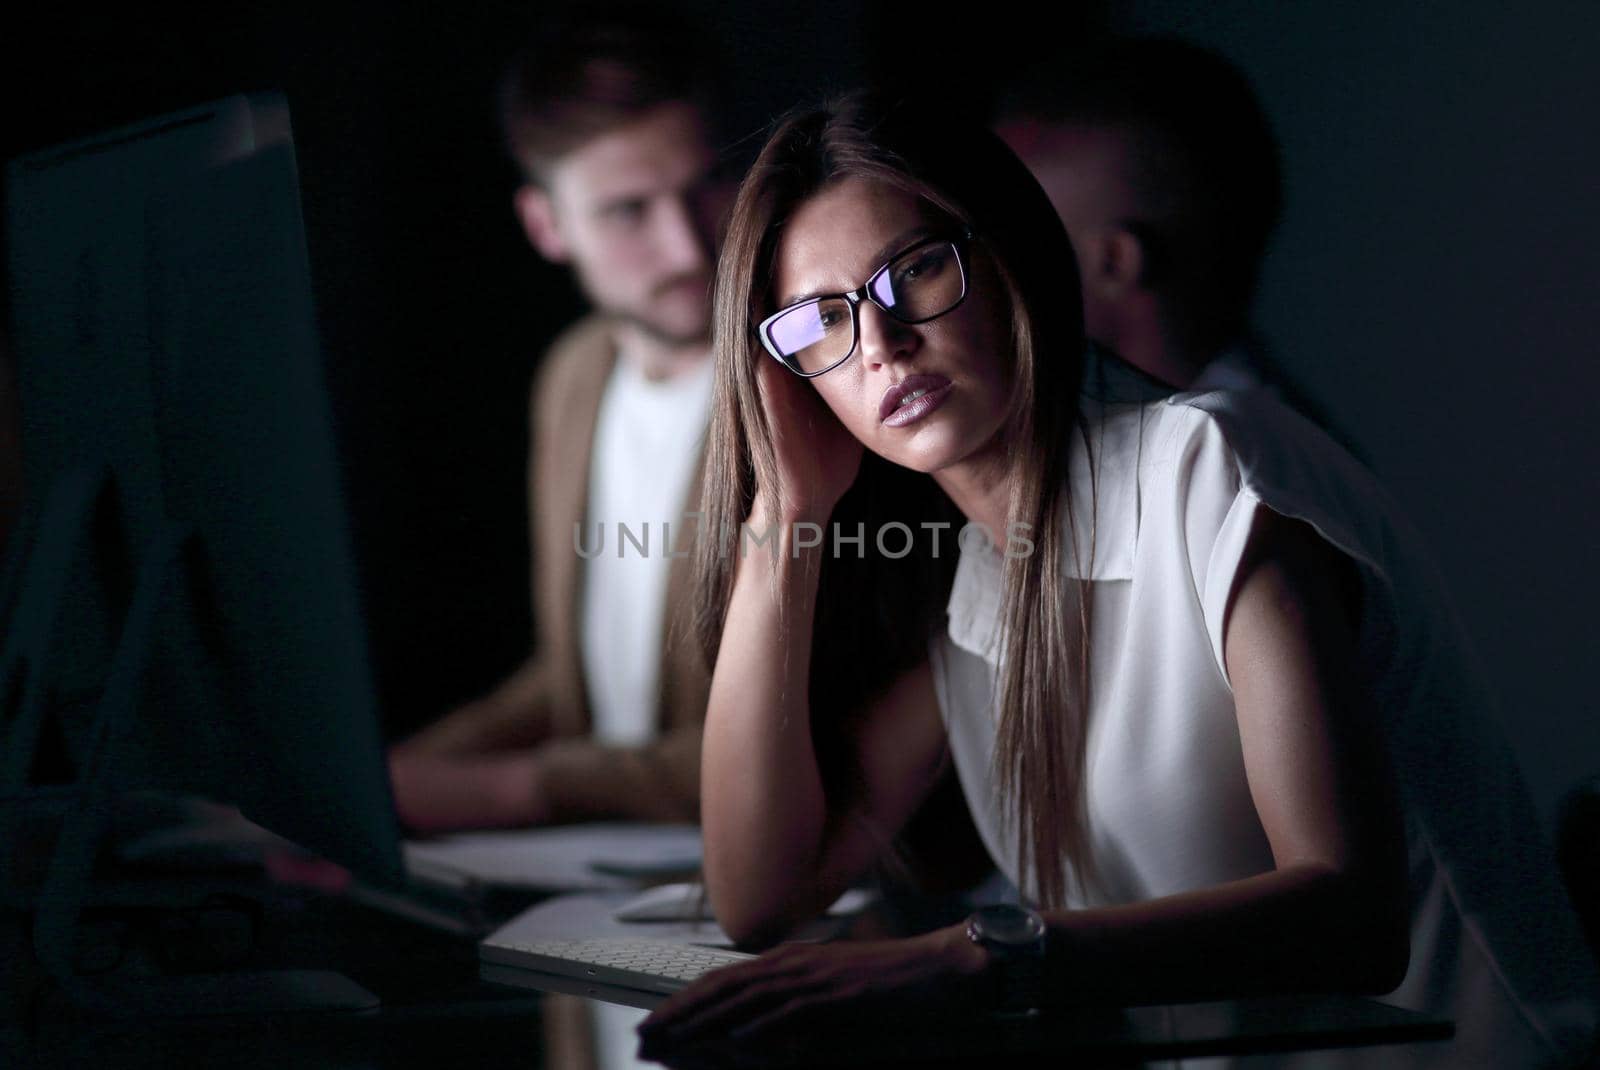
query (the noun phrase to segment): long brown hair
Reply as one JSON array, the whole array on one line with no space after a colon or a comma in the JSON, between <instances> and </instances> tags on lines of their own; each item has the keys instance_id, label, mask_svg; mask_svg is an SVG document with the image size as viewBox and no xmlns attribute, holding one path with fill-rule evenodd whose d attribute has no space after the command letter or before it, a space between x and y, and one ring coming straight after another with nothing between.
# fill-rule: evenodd
<instances>
[{"instance_id":1,"label":"long brown hair","mask_svg":"<svg viewBox=\"0 0 1600 1070\"><path fill-rule=\"evenodd\" d=\"M757 387L757 362L767 359L751 326L770 311L777 245L787 221L804 201L844 177L864 178L906 191L974 235L974 245L989 255L1009 299L1017 383L1005 433L1012 478L1008 518L1028 524L1033 553L1008 557L1004 565L1003 662L995 772L1017 840L1023 887L1031 874L1040 903L1059 906L1064 899L1064 861L1083 879L1089 862L1082 786L1087 715L1087 583L1069 583L1065 556L1078 553L1070 497L1063 494L1084 344L1075 260L1060 221L1032 176L1000 142L977 125L857 92L780 120L740 189L721 256L714 299L716 370L701 519L703 538L696 540L696 628L709 660L714 659L733 585L740 525L750 514L757 485L776 486L779 478L772 437ZM823 553L810 674L813 731L831 801L859 786L847 761L850 717L906 670L926 659L928 641L942 626L956 559L947 534L942 554L925 544L902 558L879 553L872 535L882 523L962 522L934 480L867 454L855 483L837 505L831 523L851 534L865 524L866 557Z\"/></svg>"}]
</instances>

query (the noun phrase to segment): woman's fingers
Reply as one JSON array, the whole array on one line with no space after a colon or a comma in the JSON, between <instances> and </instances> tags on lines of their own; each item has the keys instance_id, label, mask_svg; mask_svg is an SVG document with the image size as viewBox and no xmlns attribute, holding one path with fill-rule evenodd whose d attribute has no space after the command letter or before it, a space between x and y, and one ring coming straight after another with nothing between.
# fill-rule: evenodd
<instances>
[{"instance_id":1,"label":"woman's fingers","mask_svg":"<svg viewBox=\"0 0 1600 1070\"><path fill-rule=\"evenodd\" d=\"M820 982L804 962L787 955L776 954L766 959L717 971L702 978L658 1007L639 1028L646 1056L656 1049L687 1047L723 1040L737 1027L762 1018L798 995L812 993Z\"/></svg>"},{"instance_id":2,"label":"woman's fingers","mask_svg":"<svg viewBox=\"0 0 1600 1070\"><path fill-rule=\"evenodd\" d=\"M729 1033L729 1039L740 1045L753 1044L764 1045L826 1021L850 1009L859 994L852 986L816 986L793 995L781 1003L757 1014L743 1024L735 1026Z\"/></svg>"},{"instance_id":3,"label":"woman's fingers","mask_svg":"<svg viewBox=\"0 0 1600 1070\"><path fill-rule=\"evenodd\" d=\"M739 1006L752 997L770 967L753 968L753 963L723 968L704 975L660 1005L638 1028L641 1035L689 1032L709 1016L732 1006Z\"/></svg>"},{"instance_id":4,"label":"woman's fingers","mask_svg":"<svg viewBox=\"0 0 1600 1070\"><path fill-rule=\"evenodd\" d=\"M758 382L781 472L783 503L811 513L814 507L830 509L852 482L860 465L862 446L838 420L809 383L770 360L758 368Z\"/></svg>"},{"instance_id":5,"label":"woman's fingers","mask_svg":"<svg viewBox=\"0 0 1600 1070\"><path fill-rule=\"evenodd\" d=\"M737 1004L718 1009L725 1012L696 1019L681 1028L641 1037L641 1056L666 1059L676 1066L690 1065L685 1060L701 1060L710 1065L724 1059L728 1065L756 1065L773 1060L794 1044L824 1052L828 1028L870 1012L870 1008L862 1003L863 988L847 978L832 975L806 974L773 979L752 987L757 988Z\"/></svg>"},{"instance_id":6,"label":"woman's fingers","mask_svg":"<svg viewBox=\"0 0 1600 1070\"><path fill-rule=\"evenodd\" d=\"M787 945L755 960L706 975L662 1005L640 1028L642 1055L648 1058L715 1057L778 1051L776 1046L794 1042L810 1049L823 1041L825 1030L885 1011L904 1021L908 1016L941 1014L967 1003L976 976L969 963L950 957L940 941L910 940L831 946Z\"/></svg>"}]
</instances>

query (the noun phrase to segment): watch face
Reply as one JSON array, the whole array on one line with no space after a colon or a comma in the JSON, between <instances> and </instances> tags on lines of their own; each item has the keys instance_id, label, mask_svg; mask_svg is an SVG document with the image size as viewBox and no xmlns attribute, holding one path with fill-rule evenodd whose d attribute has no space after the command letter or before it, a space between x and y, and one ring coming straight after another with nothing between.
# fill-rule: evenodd
<instances>
[{"instance_id":1,"label":"watch face","mask_svg":"<svg viewBox=\"0 0 1600 1070\"><path fill-rule=\"evenodd\" d=\"M980 908L970 918L973 936L984 942L1012 946L1027 946L1036 944L1044 937L1045 927L1042 917L1032 910L1009 904L997 904Z\"/></svg>"}]
</instances>

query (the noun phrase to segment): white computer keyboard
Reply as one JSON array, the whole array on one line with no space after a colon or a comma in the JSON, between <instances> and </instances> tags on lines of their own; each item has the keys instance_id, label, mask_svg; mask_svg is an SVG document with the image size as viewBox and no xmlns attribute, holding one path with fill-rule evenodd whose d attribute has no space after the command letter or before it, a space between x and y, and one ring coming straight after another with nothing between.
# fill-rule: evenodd
<instances>
[{"instance_id":1,"label":"white computer keyboard","mask_svg":"<svg viewBox=\"0 0 1600 1070\"><path fill-rule=\"evenodd\" d=\"M640 938L589 938L572 940L542 939L523 941L499 941L482 945L480 952L484 960L584 980L672 994L708 971L747 960L755 956L732 950Z\"/></svg>"}]
</instances>

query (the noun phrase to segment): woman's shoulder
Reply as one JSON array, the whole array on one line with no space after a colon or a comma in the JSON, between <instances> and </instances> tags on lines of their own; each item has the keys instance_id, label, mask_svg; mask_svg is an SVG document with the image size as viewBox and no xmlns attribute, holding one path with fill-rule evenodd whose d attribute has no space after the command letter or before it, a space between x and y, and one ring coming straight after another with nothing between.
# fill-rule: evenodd
<instances>
[{"instance_id":1,"label":"woman's shoulder","mask_svg":"<svg viewBox=\"0 0 1600 1070\"><path fill-rule=\"evenodd\" d=\"M1116 544L1123 529L1128 543L1142 542L1155 529L1174 528L1192 550L1245 504L1263 504L1284 515L1306 521L1337 545L1380 570L1400 516L1372 473L1316 425L1267 392L1226 390L1201 393L1180 393L1154 400L1112 404L1086 399L1082 405L1082 443L1074 452L1070 475L1076 508L1092 510L1098 528Z\"/></svg>"},{"instance_id":2,"label":"woman's shoulder","mask_svg":"<svg viewBox=\"0 0 1600 1070\"><path fill-rule=\"evenodd\" d=\"M1140 479L1193 477L1197 466L1233 468L1240 485L1280 496L1333 479L1364 491L1377 491L1377 482L1368 470L1321 428L1265 390L1220 390L1196 393L1179 393L1151 401L1112 404L1085 398L1082 406L1083 444L1077 465L1091 465L1100 477L1139 474Z\"/></svg>"}]
</instances>

